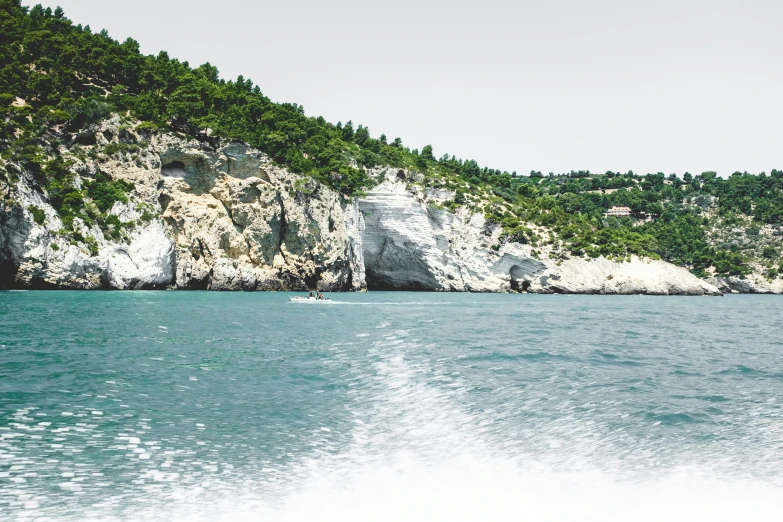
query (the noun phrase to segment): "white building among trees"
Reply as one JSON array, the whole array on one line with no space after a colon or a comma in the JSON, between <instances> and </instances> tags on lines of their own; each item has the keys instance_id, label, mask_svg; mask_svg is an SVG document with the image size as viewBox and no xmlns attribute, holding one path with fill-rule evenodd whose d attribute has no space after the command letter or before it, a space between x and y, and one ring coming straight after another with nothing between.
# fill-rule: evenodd
<instances>
[{"instance_id":1,"label":"white building among trees","mask_svg":"<svg viewBox=\"0 0 783 522\"><path fill-rule=\"evenodd\" d=\"M606 212L606 216L615 216L622 217L631 215L631 209L628 207L613 206Z\"/></svg>"}]
</instances>

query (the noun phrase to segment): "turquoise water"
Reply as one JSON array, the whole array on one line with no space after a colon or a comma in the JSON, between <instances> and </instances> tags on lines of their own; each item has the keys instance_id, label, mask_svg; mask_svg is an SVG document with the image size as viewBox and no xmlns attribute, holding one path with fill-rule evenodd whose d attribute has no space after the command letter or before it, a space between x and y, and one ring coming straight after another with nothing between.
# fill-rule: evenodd
<instances>
[{"instance_id":1,"label":"turquoise water","mask_svg":"<svg viewBox=\"0 0 783 522\"><path fill-rule=\"evenodd\" d=\"M538 520L778 520L783 506L783 299L771 296L727 296L722 298L499 295L384 293L334 295L335 304L289 304L287 294L183 292L0 292L0 520Z\"/></svg>"}]
</instances>

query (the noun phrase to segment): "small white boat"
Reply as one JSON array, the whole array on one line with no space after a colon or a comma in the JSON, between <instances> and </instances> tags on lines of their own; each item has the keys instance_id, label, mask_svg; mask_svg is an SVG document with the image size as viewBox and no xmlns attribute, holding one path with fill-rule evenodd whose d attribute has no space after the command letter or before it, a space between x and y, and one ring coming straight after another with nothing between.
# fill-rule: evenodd
<instances>
[{"instance_id":1,"label":"small white boat","mask_svg":"<svg viewBox=\"0 0 783 522\"><path fill-rule=\"evenodd\" d=\"M308 297L296 296L290 298L290 302L294 303L307 304L332 304L333 302L328 298L324 297L320 299L313 297Z\"/></svg>"}]
</instances>

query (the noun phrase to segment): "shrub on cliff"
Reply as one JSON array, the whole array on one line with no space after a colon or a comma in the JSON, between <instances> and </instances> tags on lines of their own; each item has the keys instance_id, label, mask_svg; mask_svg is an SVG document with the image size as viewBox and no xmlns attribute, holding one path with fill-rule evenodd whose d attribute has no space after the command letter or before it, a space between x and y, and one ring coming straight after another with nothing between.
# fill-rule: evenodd
<instances>
[{"instance_id":1,"label":"shrub on cliff","mask_svg":"<svg viewBox=\"0 0 783 522\"><path fill-rule=\"evenodd\" d=\"M45 213L40 207L33 205L28 206L28 210L31 214L35 223L42 226L45 222Z\"/></svg>"}]
</instances>

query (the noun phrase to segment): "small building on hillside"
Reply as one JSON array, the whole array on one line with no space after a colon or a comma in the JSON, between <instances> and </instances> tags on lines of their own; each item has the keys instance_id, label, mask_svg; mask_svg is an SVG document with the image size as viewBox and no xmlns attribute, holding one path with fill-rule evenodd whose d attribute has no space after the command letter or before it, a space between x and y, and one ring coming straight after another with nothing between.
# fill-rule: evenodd
<instances>
[{"instance_id":1,"label":"small building on hillside","mask_svg":"<svg viewBox=\"0 0 783 522\"><path fill-rule=\"evenodd\" d=\"M623 217L631 215L631 210L629 207L625 207L613 206L606 213L606 217L612 216Z\"/></svg>"}]
</instances>

